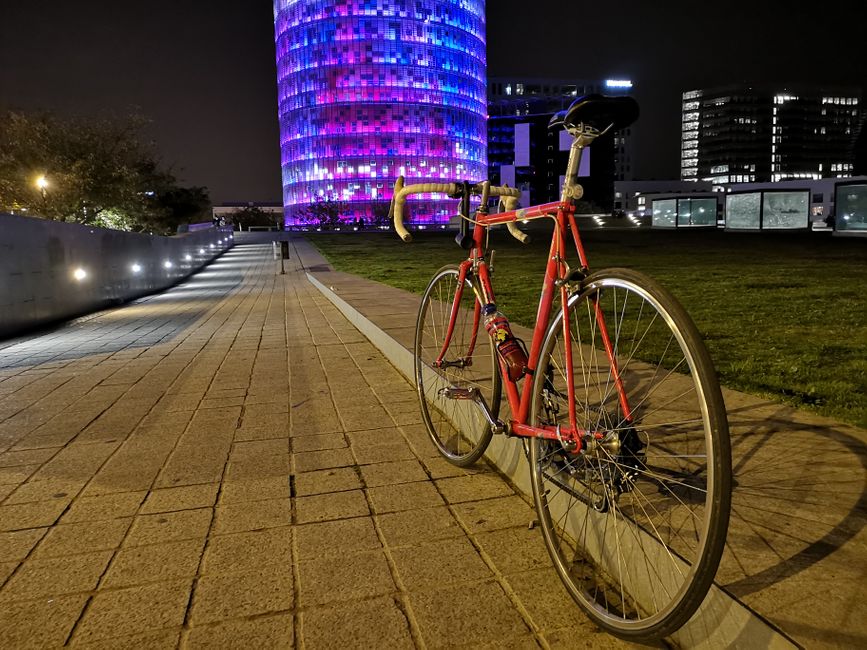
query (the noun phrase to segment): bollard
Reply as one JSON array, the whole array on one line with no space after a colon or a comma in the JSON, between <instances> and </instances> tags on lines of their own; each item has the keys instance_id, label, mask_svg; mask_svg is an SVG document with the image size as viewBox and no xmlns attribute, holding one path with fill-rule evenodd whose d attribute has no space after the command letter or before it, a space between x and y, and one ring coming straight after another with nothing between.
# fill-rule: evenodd
<instances>
[{"instance_id":1,"label":"bollard","mask_svg":"<svg viewBox=\"0 0 867 650\"><path fill-rule=\"evenodd\" d=\"M281 255L281 274L285 274L284 260L289 258L289 246L288 241L280 241Z\"/></svg>"}]
</instances>

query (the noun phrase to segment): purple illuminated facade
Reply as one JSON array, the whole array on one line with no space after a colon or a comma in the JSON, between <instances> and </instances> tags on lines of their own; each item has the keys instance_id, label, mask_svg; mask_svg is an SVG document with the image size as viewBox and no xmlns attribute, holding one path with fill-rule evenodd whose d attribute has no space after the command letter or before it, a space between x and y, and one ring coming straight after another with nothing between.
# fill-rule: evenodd
<instances>
[{"instance_id":1,"label":"purple illuminated facade","mask_svg":"<svg viewBox=\"0 0 867 650\"><path fill-rule=\"evenodd\" d=\"M485 179L487 174L485 14L485 0L274 0L283 199L286 221L290 226L301 222L305 206L325 198L343 202L342 219L369 219L386 211L395 179L402 174L409 183ZM411 201L411 220L418 223L447 221L455 203L434 195Z\"/></svg>"}]
</instances>

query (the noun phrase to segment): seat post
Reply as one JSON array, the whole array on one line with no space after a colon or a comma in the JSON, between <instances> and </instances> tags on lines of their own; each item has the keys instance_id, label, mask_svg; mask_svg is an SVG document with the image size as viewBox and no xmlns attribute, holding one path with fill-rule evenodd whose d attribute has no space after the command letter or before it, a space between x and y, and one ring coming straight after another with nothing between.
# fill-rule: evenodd
<instances>
[{"instance_id":1,"label":"seat post","mask_svg":"<svg viewBox=\"0 0 867 650\"><path fill-rule=\"evenodd\" d=\"M574 138L570 150L561 198L561 202L566 202L570 200L579 200L583 194L583 189L577 182L577 176L586 143L584 135Z\"/></svg>"}]
</instances>

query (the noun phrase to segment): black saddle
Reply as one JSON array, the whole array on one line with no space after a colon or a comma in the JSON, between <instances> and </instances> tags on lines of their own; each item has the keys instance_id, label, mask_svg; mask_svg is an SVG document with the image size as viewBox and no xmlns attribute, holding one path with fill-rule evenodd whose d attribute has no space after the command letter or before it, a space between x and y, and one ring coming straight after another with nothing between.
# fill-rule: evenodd
<instances>
[{"instance_id":1,"label":"black saddle","mask_svg":"<svg viewBox=\"0 0 867 650\"><path fill-rule=\"evenodd\" d=\"M612 131L623 129L636 121L639 115L639 106L635 99L629 96L608 96L597 94L589 94L577 98L568 108L553 115L548 125L548 129L571 128L583 123L590 126L599 131L603 131L610 126Z\"/></svg>"}]
</instances>

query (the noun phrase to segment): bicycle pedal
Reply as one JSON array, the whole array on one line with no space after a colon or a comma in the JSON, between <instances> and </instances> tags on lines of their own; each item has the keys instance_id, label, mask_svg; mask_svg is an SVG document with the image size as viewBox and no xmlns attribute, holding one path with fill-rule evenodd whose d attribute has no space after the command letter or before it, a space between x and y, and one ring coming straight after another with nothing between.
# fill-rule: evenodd
<instances>
[{"instance_id":1,"label":"bicycle pedal","mask_svg":"<svg viewBox=\"0 0 867 650\"><path fill-rule=\"evenodd\" d=\"M440 390L439 393L442 397L449 399L462 400L476 400L477 389L472 388L446 387Z\"/></svg>"}]
</instances>

